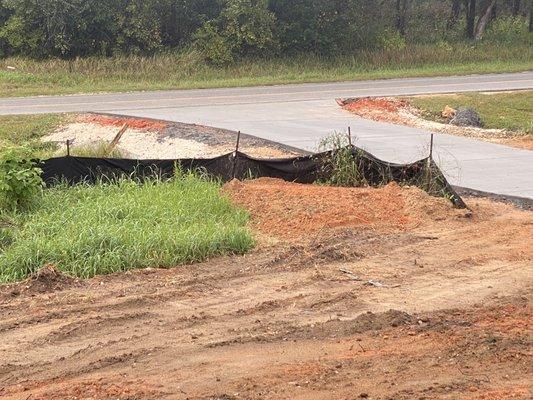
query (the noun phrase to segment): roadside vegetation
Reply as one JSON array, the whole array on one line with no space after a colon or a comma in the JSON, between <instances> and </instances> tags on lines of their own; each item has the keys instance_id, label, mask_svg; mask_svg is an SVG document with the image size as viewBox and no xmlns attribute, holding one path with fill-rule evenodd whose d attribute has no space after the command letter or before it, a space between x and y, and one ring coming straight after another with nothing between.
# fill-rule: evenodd
<instances>
[{"instance_id":1,"label":"roadside vegetation","mask_svg":"<svg viewBox=\"0 0 533 400\"><path fill-rule=\"evenodd\" d=\"M84 278L137 268L156 267L171 267L186 263L200 262L210 257L226 254L244 253L252 247L254 242L250 232L246 226L248 216L246 212L237 208L226 198L220 194L220 184L193 174L180 174L168 182L157 180L141 183L126 179L114 184L101 183L94 186L80 185L74 187L58 186L41 191L33 200L30 208L4 208L0 213L0 283L23 279L45 265L50 263L69 275Z\"/></svg>"},{"instance_id":2,"label":"roadside vegetation","mask_svg":"<svg viewBox=\"0 0 533 400\"><path fill-rule=\"evenodd\" d=\"M533 46L521 44L507 46L458 44L439 48L428 45L414 45L401 50L364 51L353 56L340 56L333 58L314 56L297 56L265 60L249 59L222 66L206 64L197 53L175 54L161 54L148 57L134 56L120 56L109 58L92 58L68 60L33 60L25 58L11 58L0 60L0 91L3 97L145 90L210 88L297 83L443 75L521 71L533 68ZM6 70L9 65L16 70Z\"/></svg>"},{"instance_id":3,"label":"roadside vegetation","mask_svg":"<svg viewBox=\"0 0 533 400\"><path fill-rule=\"evenodd\" d=\"M45 143L41 141L41 137L53 131L64 123L68 122L71 117L69 115L53 114L42 114L38 115L26 115L0 116L0 149L10 146L23 146L32 152L33 155L40 158L53 155L54 147L53 143Z\"/></svg>"},{"instance_id":4,"label":"roadside vegetation","mask_svg":"<svg viewBox=\"0 0 533 400\"><path fill-rule=\"evenodd\" d=\"M481 93L474 93L443 95L417 96L409 98L410 103L423 110L423 115L428 119L440 122L447 122L441 115L443 109L448 106L456 109L460 107L472 107L479 113L484 123L486 128L505 129L514 132L527 134L533 137L533 91L519 91L517 92Z\"/></svg>"},{"instance_id":5,"label":"roadside vegetation","mask_svg":"<svg viewBox=\"0 0 533 400\"><path fill-rule=\"evenodd\" d=\"M45 94L64 94L86 92L200 88L329 81L529 70L533 67L531 1L497 1L417 0L372 2L364 0L330 1L303 0L296 3L291 0L148 0L143 2L111 0L73 0L67 3L54 0L32 1L0 0L0 97Z\"/></svg>"}]
</instances>

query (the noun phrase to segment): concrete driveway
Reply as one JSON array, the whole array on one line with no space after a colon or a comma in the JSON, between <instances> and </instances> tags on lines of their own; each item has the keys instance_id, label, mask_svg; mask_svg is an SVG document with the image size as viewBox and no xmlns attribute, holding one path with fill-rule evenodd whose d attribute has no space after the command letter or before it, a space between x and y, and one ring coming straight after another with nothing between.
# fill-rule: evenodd
<instances>
[{"instance_id":1,"label":"concrete driveway","mask_svg":"<svg viewBox=\"0 0 533 400\"><path fill-rule=\"evenodd\" d=\"M385 160L395 162L408 162L427 156L429 149L429 133L419 129L371 121L358 118L339 108L333 99L340 97L350 97L417 94L475 91L533 89L533 72L499 74L453 77L422 78L319 84L312 84L243 88L151 92L0 99L0 115L33 113L95 111L194 123L235 130L307 150L314 151L319 139L335 131L345 131L349 125L357 138L356 144ZM452 184L500 194L533 198L533 152L461 137L435 134L435 157Z\"/></svg>"}]
</instances>

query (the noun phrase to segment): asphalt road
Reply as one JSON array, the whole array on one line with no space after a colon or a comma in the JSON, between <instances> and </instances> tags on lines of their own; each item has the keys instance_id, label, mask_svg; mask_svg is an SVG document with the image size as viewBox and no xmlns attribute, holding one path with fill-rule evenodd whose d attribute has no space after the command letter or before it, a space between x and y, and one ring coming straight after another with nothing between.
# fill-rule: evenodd
<instances>
[{"instance_id":1,"label":"asphalt road","mask_svg":"<svg viewBox=\"0 0 533 400\"><path fill-rule=\"evenodd\" d=\"M370 121L358 118L340 109L333 99L339 97L351 97L420 94L453 92L533 89L533 72L522 73L403 79L240 88L145 92L0 99L0 115L94 111L155 118L208 125L235 130L307 150L315 151L319 139L334 131L345 131L349 125L357 137L356 144L385 160L395 162L407 162L427 156L429 144L429 133L418 129ZM500 194L533 198L533 152L460 137L438 134L435 140L435 153L437 161L452 184Z\"/></svg>"}]
</instances>

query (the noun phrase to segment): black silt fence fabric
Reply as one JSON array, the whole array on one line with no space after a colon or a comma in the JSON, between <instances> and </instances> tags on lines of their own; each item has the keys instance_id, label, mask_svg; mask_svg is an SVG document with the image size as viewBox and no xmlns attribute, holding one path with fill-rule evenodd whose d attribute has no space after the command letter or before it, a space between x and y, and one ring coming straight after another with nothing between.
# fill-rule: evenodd
<instances>
[{"instance_id":1,"label":"black silt fence fabric","mask_svg":"<svg viewBox=\"0 0 533 400\"><path fill-rule=\"evenodd\" d=\"M328 168L328 162L334 154L330 151L312 155L286 159L257 159L240 152L228 154L210 159L143 160L90 158L68 156L41 161L39 165L43 172L43 179L48 186L64 181L73 184L84 182L94 183L100 180L111 180L123 177L142 179L153 177L171 178L178 166L184 171L202 171L210 176L223 180L269 177L300 183L310 183L327 180L331 172ZM366 184L374 186L381 185L394 181L403 184L419 186L432 195L448 197L455 206L463 208L467 206L449 184L437 165L431 160L425 159L409 164L395 164L382 161L365 151L352 146L350 150L357 162L358 168Z\"/></svg>"}]
</instances>

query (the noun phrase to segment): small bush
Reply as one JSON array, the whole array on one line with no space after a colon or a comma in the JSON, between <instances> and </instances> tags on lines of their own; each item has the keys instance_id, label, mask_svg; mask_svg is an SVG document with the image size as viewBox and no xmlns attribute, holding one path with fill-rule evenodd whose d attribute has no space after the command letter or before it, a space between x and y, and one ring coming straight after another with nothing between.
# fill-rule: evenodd
<instances>
[{"instance_id":1,"label":"small bush","mask_svg":"<svg viewBox=\"0 0 533 400\"><path fill-rule=\"evenodd\" d=\"M196 34L196 46L200 53L204 56L205 60L215 65L224 65L232 63L234 60L233 51L233 47L228 40L228 39L221 34L215 24L211 23L206 23Z\"/></svg>"},{"instance_id":2,"label":"small bush","mask_svg":"<svg viewBox=\"0 0 533 400\"><path fill-rule=\"evenodd\" d=\"M364 175L360 169L357 156L353 154L353 148L349 146L349 142L348 138L345 134L335 133L321 140L319 147L319 151L331 151L331 153L326 159L321 167L321 173L325 178L321 182L325 184L335 186L352 187L363 186L367 184Z\"/></svg>"},{"instance_id":3,"label":"small bush","mask_svg":"<svg viewBox=\"0 0 533 400\"><path fill-rule=\"evenodd\" d=\"M531 40L532 36L528 31L527 21L521 17L508 16L499 18L491 22L483 39L488 42L498 42L510 44L514 44L518 42L527 42L528 39Z\"/></svg>"},{"instance_id":4,"label":"small bush","mask_svg":"<svg viewBox=\"0 0 533 400\"><path fill-rule=\"evenodd\" d=\"M35 165L32 159L31 154L27 149L23 148L10 147L3 150L0 154L0 206L9 209L16 209L29 205L42 188L43 182L41 176L42 171Z\"/></svg>"},{"instance_id":5,"label":"small bush","mask_svg":"<svg viewBox=\"0 0 533 400\"><path fill-rule=\"evenodd\" d=\"M269 11L267 2L263 0L226 0L226 6L220 15L214 20L207 22L196 34L196 46L203 53L206 60L214 64L221 65L228 64L244 56L257 56L264 55L274 52L279 47L275 34L275 15Z\"/></svg>"},{"instance_id":6,"label":"small bush","mask_svg":"<svg viewBox=\"0 0 533 400\"><path fill-rule=\"evenodd\" d=\"M387 51L400 51L405 49L407 45L404 37L402 37L398 31L394 30L386 29L378 38L378 45L380 49Z\"/></svg>"}]
</instances>

